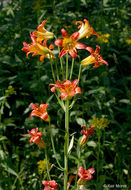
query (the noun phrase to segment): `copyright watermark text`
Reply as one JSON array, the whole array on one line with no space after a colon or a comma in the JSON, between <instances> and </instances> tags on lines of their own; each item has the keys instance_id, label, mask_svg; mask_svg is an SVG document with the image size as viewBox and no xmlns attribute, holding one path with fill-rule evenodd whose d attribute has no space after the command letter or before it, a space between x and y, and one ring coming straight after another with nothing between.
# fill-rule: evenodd
<instances>
[{"instance_id":1,"label":"copyright watermark text","mask_svg":"<svg viewBox=\"0 0 131 190\"><path fill-rule=\"evenodd\" d=\"M119 184L104 184L103 187L106 188L123 188L124 189L125 188L126 190L127 186L126 184L121 185Z\"/></svg>"}]
</instances>

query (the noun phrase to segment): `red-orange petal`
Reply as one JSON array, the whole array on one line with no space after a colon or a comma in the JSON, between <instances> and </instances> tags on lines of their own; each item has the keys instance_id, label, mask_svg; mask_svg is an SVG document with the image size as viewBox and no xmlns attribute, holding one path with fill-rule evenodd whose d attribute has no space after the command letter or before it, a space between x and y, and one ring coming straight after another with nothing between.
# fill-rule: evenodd
<instances>
[{"instance_id":1,"label":"red-orange petal","mask_svg":"<svg viewBox=\"0 0 131 190\"><path fill-rule=\"evenodd\" d=\"M55 87L53 87L49 90L52 90L50 91L54 93L55 91Z\"/></svg>"},{"instance_id":2,"label":"red-orange petal","mask_svg":"<svg viewBox=\"0 0 131 190\"><path fill-rule=\"evenodd\" d=\"M77 43L77 49L86 49L87 47L87 46L81 43Z\"/></svg>"},{"instance_id":3,"label":"red-orange petal","mask_svg":"<svg viewBox=\"0 0 131 190\"><path fill-rule=\"evenodd\" d=\"M101 63L103 63L108 66L108 63L104 60L102 59L98 61Z\"/></svg>"},{"instance_id":4,"label":"red-orange petal","mask_svg":"<svg viewBox=\"0 0 131 190\"><path fill-rule=\"evenodd\" d=\"M41 117L39 117L43 120L46 120L48 117L48 113L46 111L44 114L43 113Z\"/></svg>"},{"instance_id":5,"label":"red-orange petal","mask_svg":"<svg viewBox=\"0 0 131 190\"><path fill-rule=\"evenodd\" d=\"M37 30L38 30L42 27L43 28L45 24L47 21L48 20L44 20L39 26L38 24Z\"/></svg>"},{"instance_id":6,"label":"red-orange petal","mask_svg":"<svg viewBox=\"0 0 131 190\"><path fill-rule=\"evenodd\" d=\"M75 59L77 57L77 53L76 50L72 50L74 51L69 51L70 56Z\"/></svg>"},{"instance_id":7,"label":"red-orange petal","mask_svg":"<svg viewBox=\"0 0 131 190\"><path fill-rule=\"evenodd\" d=\"M61 99L66 99L68 96L68 94L64 92L61 92Z\"/></svg>"},{"instance_id":8,"label":"red-orange petal","mask_svg":"<svg viewBox=\"0 0 131 190\"><path fill-rule=\"evenodd\" d=\"M48 106L48 104L40 104L40 108L43 110L46 110Z\"/></svg>"},{"instance_id":9,"label":"red-orange petal","mask_svg":"<svg viewBox=\"0 0 131 190\"><path fill-rule=\"evenodd\" d=\"M78 40L79 38L79 34L80 36L79 32L74 32L71 36L74 40Z\"/></svg>"},{"instance_id":10,"label":"red-orange petal","mask_svg":"<svg viewBox=\"0 0 131 190\"><path fill-rule=\"evenodd\" d=\"M77 79L76 79L71 83L75 86L76 86L79 80Z\"/></svg>"},{"instance_id":11,"label":"red-orange petal","mask_svg":"<svg viewBox=\"0 0 131 190\"><path fill-rule=\"evenodd\" d=\"M31 108L35 110L39 107L35 105L36 104L30 103L30 106L33 107Z\"/></svg>"},{"instance_id":12,"label":"red-orange petal","mask_svg":"<svg viewBox=\"0 0 131 190\"><path fill-rule=\"evenodd\" d=\"M99 55L100 47L101 46L96 45L96 48L95 53L98 53Z\"/></svg>"},{"instance_id":13,"label":"red-orange petal","mask_svg":"<svg viewBox=\"0 0 131 190\"><path fill-rule=\"evenodd\" d=\"M54 42L56 46L60 47L64 46L62 45L63 43L63 39L56 39L58 40L54 40L56 41Z\"/></svg>"},{"instance_id":14,"label":"red-orange petal","mask_svg":"<svg viewBox=\"0 0 131 190\"><path fill-rule=\"evenodd\" d=\"M68 51L64 50L64 48L63 48L60 53L59 56L60 57L64 56L67 52Z\"/></svg>"},{"instance_id":15,"label":"red-orange petal","mask_svg":"<svg viewBox=\"0 0 131 190\"><path fill-rule=\"evenodd\" d=\"M75 90L76 95L77 94L81 94L81 88L80 87L76 87Z\"/></svg>"},{"instance_id":16,"label":"red-orange petal","mask_svg":"<svg viewBox=\"0 0 131 190\"><path fill-rule=\"evenodd\" d=\"M69 36L65 29L63 29L65 28L61 29L61 31L63 38L68 38Z\"/></svg>"},{"instance_id":17,"label":"red-orange petal","mask_svg":"<svg viewBox=\"0 0 131 190\"><path fill-rule=\"evenodd\" d=\"M86 47L86 50L90 52L91 54L95 51L90 47Z\"/></svg>"}]
</instances>

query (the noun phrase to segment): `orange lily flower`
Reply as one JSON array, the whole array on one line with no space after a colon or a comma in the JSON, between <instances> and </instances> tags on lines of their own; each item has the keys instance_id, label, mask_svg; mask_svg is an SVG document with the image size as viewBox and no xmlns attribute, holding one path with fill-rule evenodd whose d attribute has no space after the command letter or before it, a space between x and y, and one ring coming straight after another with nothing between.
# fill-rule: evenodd
<instances>
[{"instance_id":1,"label":"orange lily flower","mask_svg":"<svg viewBox=\"0 0 131 190\"><path fill-rule=\"evenodd\" d=\"M34 31L33 34L32 32L33 36L37 37L37 41L42 42L42 40L47 39L51 39L55 36L54 35L53 33L46 30L44 26L46 25L44 24L48 21L46 20L44 20L39 26L38 24L37 31Z\"/></svg>"},{"instance_id":2,"label":"orange lily flower","mask_svg":"<svg viewBox=\"0 0 131 190\"><path fill-rule=\"evenodd\" d=\"M103 59L101 55L99 53L100 48L97 44L96 46L96 49L94 53L94 51L91 47L87 47L86 50L88 50L91 54L91 55L81 61L81 64L85 66L89 65L94 63L95 64L94 67L95 68L99 67L103 63L108 66L108 63L104 60Z\"/></svg>"},{"instance_id":3,"label":"orange lily flower","mask_svg":"<svg viewBox=\"0 0 131 190\"><path fill-rule=\"evenodd\" d=\"M77 184L79 184L84 185L86 181L88 181L92 179L93 178L92 174L96 171L95 170L94 168L89 168L91 169L86 170L82 167L79 167L78 170L78 176L80 177L78 181L77 180Z\"/></svg>"},{"instance_id":4,"label":"orange lily flower","mask_svg":"<svg viewBox=\"0 0 131 190\"><path fill-rule=\"evenodd\" d=\"M31 113L31 118L33 116L40 117L42 120L49 121L49 116L47 112L47 110L48 104L40 104L40 106L36 106L35 104L31 103L30 106L32 107L33 111Z\"/></svg>"},{"instance_id":5,"label":"orange lily flower","mask_svg":"<svg viewBox=\"0 0 131 190\"><path fill-rule=\"evenodd\" d=\"M84 37L88 38L92 35L96 35L98 37L99 36L91 26L90 28L89 21L86 19L84 19L84 22L80 21L76 21L76 24L81 24L78 26L79 30L80 31L78 31L80 35L79 34L79 39L84 38Z\"/></svg>"},{"instance_id":6,"label":"orange lily flower","mask_svg":"<svg viewBox=\"0 0 131 190\"><path fill-rule=\"evenodd\" d=\"M87 130L82 129L84 130L80 130L82 131L80 132L84 134L80 142L80 146L81 146L85 145L92 133L93 135L94 133L94 131L93 131L95 127L91 126L92 127L87 128L87 126L81 125L81 127L83 127Z\"/></svg>"},{"instance_id":7,"label":"orange lily flower","mask_svg":"<svg viewBox=\"0 0 131 190\"><path fill-rule=\"evenodd\" d=\"M52 58L54 58L55 57L53 53L52 54L51 49L54 49L54 46L51 44L50 44L48 49L47 44L47 39L45 40L41 43L38 42L34 36L30 33L31 38L32 42L31 44L27 44L26 42L23 42L24 48L23 46L22 51L25 51L26 52L26 56L28 59L28 54L33 53L33 55L31 56L40 55L40 61L43 62L43 60L45 57L49 59Z\"/></svg>"},{"instance_id":8,"label":"orange lily flower","mask_svg":"<svg viewBox=\"0 0 131 190\"><path fill-rule=\"evenodd\" d=\"M66 80L66 81L62 83L59 81L56 82L56 84L49 84L54 87L51 88L52 93L53 91L54 93L56 89L60 91L61 95L61 99L65 100L70 99L76 94L81 94L81 90L80 87L77 87L77 84L79 80L77 79L76 79L72 82L68 80Z\"/></svg>"},{"instance_id":9,"label":"orange lily flower","mask_svg":"<svg viewBox=\"0 0 131 190\"><path fill-rule=\"evenodd\" d=\"M38 132L38 128L34 129L30 130L32 131L27 130L28 133L30 134L31 138L29 142L31 143L31 142L35 143L41 148L45 148L45 146L46 146L44 141L41 139L42 133L43 132Z\"/></svg>"},{"instance_id":10,"label":"orange lily flower","mask_svg":"<svg viewBox=\"0 0 131 190\"><path fill-rule=\"evenodd\" d=\"M69 36L65 29L61 29L61 34L62 32L63 39L59 39L55 40L54 44L60 47L64 47L63 48L60 53L59 56L60 57L61 57L67 53L69 53L70 56L75 59L77 57L77 53L76 49L86 49L86 45L77 42L79 38L79 34L78 32L74 32L71 36Z\"/></svg>"},{"instance_id":11,"label":"orange lily flower","mask_svg":"<svg viewBox=\"0 0 131 190\"><path fill-rule=\"evenodd\" d=\"M45 187L44 190L56 190L56 189L58 185L55 181L56 180L53 180L49 181L42 181L42 183Z\"/></svg>"}]
</instances>

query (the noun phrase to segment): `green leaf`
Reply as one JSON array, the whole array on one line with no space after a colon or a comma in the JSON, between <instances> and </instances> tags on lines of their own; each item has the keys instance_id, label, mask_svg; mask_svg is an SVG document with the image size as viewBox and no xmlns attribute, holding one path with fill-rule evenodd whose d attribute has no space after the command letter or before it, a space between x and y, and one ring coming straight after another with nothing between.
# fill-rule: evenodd
<instances>
[{"instance_id":1,"label":"green leaf","mask_svg":"<svg viewBox=\"0 0 131 190\"><path fill-rule=\"evenodd\" d=\"M77 118L76 121L78 125L86 125L86 121L82 118Z\"/></svg>"},{"instance_id":2,"label":"green leaf","mask_svg":"<svg viewBox=\"0 0 131 190\"><path fill-rule=\"evenodd\" d=\"M73 135L71 140L70 143L70 144L68 148L68 154L72 153L71 152L72 147L73 149L74 139L74 135Z\"/></svg>"},{"instance_id":3,"label":"green leaf","mask_svg":"<svg viewBox=\"0 0 131 190\"><path fill-rule=\"evenodd\" d=\"M128 99L122 99L119 101L120 103L131 104L130 100Z\"/></svg>"},{"instance_id":4,"label":"green leaf","mask_svg":"<svg viewBox=\"0 0 131 190\"><path fill-rule=\"evenodd\" d=\"M2 136L0 139L0 141L6 140L9 139L5 136Z\"/></svg>"},{"instance_id":5,"label":"green leaf","mask_svg":"<svg viewBox=\"0 0 131 190\"><path fill-rule=\"evenodd\" d=\"M7 164L2 163L1 165L5 170L6 171L11 174L16 176L17 178L18 176L18 174L12 169L8 166L7 165Z\"/></svg>"},{"instance_id":6,"label":"green leaf","mask_svg":"<svg viewBox=\"0 0 131 190\"><path fill-rule=\"evenodd\" d=\"M91 147L96 147L98 145L93 141L88 141L87 145Z\"/></svg>"}]
</instances>

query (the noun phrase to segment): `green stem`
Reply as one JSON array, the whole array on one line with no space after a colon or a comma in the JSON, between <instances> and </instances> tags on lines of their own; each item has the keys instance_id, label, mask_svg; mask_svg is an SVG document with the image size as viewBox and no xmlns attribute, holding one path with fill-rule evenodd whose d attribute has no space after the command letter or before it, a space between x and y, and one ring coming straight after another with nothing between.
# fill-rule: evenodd
<instances>
[{"instance_id":1,"label":"green stem","mask_svg":"<svg viewBox=\"0 0 131 190\"><path fill-rule=\"evenodd\" d=\"M45 153L46 165L47 170L48 180L51 180L49 170L48 163L48 159L47 150L45 146Z\"/></svg>"},{"instance_id":2,"label":"green stem","mask_svg":"<svg viewBox=\"0 0 131 190\"><path fill-rule=\"evenodd\" d=\"M80 80L81 73L82 65L80 64L78 77L78 80Z\"/></svg>"},{"instance_id":3,"label":"green stem","mask_svg":"<svg viewBox=\"0 0 131 190\"><path fill-rule=\"evenodd\" d=\"M61 56L60 58L61 70L62 74L62 78L64 81L64 73L63 64ZM60 48L58 47L59 55L60 53Z\"/></svg>"},{"instance_id":4,"label":"green stem","mask_svg":"<svg viewBox=\"0 0 131 190\"><path fill-rule=\"evenodd\" d=\"M52 74L54 81L55 83L56 81L54 71L52 61L52 59L50 59L50 62Z\"/></svg>"},{"instance_id":5,"label":"green stem","mask_svg":"<svg viewBox=\"0 0 131 190\"><path fill-rule=\"evenodd\" d=\"M64 170L60 163L59 162L56 152L54 144L53 136L51 128L51 122L49 120L49 124L50 134L52 146L55 157L56 160L59 167L59 170L63 171Z\"/></svg>"},{"instance_id":6,"label":"green stem","mask_svg":"<svg viewBox=\"0 0 131 190\"><path fill-rule=\"evenodd\" d=\"M66 53L66 80L68 80L68 53Z\"/></svg>"},{"instance_id":7,"label":"green stem","mask_svg":"<svg viewBox=\"0 0 131 190\"><path fill-rule=\"evenodd\" d=\"M97 133L98 143L97 142L98 147L97 158L97 186L98 188L99 178L99 165L100 151L100 138L101 136L100 131L101 130L97 129Z\"/></svg>"},{"instance_id":8,"label":"green stem","mask_svg":"<svg viewBox=\"0 0 131 190\"><path fill-rule=\"evenodd\" d=\"M65 113L65 108L64 104L62 100L61 101L59 97L55 92L56 99L57 97L58 102L64 111Z\"/></svg>"},{"instance_id":9,"label":"green stem","mask_svg":"<svg viewBox=\"0 0 131 190\"><path fill-rule=\"evenodd\" d=\"M74 63L74 59L72 57L72 63L70 75L70 79L71 81L73 71Z\"/></svg>"},{"instance_id":10,"label":"green stem","mask_svg":"<svg viewBox=\"0 0 131 190\"><path fill-rule=\"evenodd\" d=\"M63 62L61 56L60 58L61 70L62 74L62 78L64 81L64 75ZM60 55L60 48L58 46L58 51ZM56 35L55 37L54 35L55 39L57 39Z\"/></svg>"},{"instance_id":11,"label":"green stem","mask_svg":"<svg viewBox=\"0 0 131 190\"><path fill-rule=\"evenodd\" d=\"M57 62L55 62L56 69L57 79L58 81L59 79L59 74L57 64Z\"/></svg>"},{"instance_id":12,"label":"green stem","mask_svg":"<svg viewBox=\"0 0 131 190\"><path fill-rule=\"evenodd\" d=\"M3 100L2 100L0 112L0 125L1 123L2 115L4 107L4 105L7 97L6 94Z\"/></svg>"},{"instance_id":13,"label":"green stem","mask_svg":"<svg viewBox=\"0 0 131 190\"><path fill-rule=\"evenodd\" d=\"M64 166L65 164L64 171L64 190L67 190L68 174L68 154L69 140L69 100L66 100L65 105L65 137L64 152Z\"/></svg>"}]
</instances>

